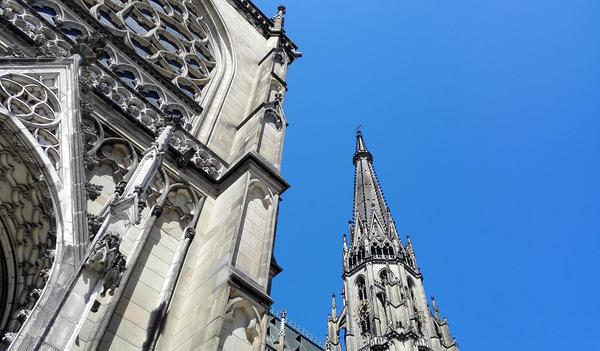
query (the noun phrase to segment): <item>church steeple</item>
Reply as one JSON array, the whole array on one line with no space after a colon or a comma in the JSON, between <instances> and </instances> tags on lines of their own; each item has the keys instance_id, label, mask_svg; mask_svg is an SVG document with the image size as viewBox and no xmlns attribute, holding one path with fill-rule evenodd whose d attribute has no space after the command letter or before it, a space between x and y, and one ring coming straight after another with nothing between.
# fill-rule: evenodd
<instances>
[{"instance_id":1,"label":"church steeple","mask_svg":"<svg viewBox=\"0 0 600 351\"><path fill-rule=\"evenodd\" d=\"M340 330L345 329L345 350L350 351L362 350L375 351L385 350L396 351L458 351L458 346L452 338L446 321L440 319L436 301L432 302L434 307L432 312L428 306L422 276L417 264L412 242L408 237L405 246L401 243L395 225L373 166L373 156L367 147L362 133L357 130L356 143L353 161L355 167L354 190L353 219L350 223L350 239L348 244L344 235L343 244L343 307L339 313L334 298L332 302L332 310L328 320L328 349L334 351L342 351L342 344L340 340Z\"/></svg>"},{"instance_id":2,"label":"church steeple","mask_svg":"<svg viewBox=\"0 0 600 351\"><path fill-rule=\"evenodd\" d=\"M351 242L352 246L356 245L358 240L370 239L376 236L381 238L386 237L390 239L397 238L390 212L384 197L383 193L373 166L373 157L371 153L367 148L362 132L358 130L356 136L356 148L353 157L353 162L355 166L354 193L354 210L353 215L354 233L358 235L351 235Z\"/></svg>"}]
</instances>

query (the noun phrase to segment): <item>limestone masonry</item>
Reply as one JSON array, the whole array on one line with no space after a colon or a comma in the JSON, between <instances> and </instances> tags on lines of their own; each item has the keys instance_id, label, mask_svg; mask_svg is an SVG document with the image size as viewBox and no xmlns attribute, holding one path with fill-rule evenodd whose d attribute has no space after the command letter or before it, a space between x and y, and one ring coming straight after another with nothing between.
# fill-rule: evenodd
<instances>
[{"instance_id":1,"label":"limestone masonry","mask_svg":"<svg viewBox=\"0 0 600 351\"><path fill-rule=\"evenodd\" d=\"M0 350L214 350L243 351L282 350L324 350L281 317L269 313L273 302L270 296L272 279L281 271L273 252L280 194L289 187L280 174L282 147L287 124L284 108L287 69L301 54L284 31L285 8L280 6L273 17L266 16L248 0L0 0L0 288ZM340 350L339 330L345 330L347 350L458 350L438 312L429 312L411 244L401 245L372 170L371 156L359 134L355 162L357 168L355 218L344 256L344 282L345 304L340 315L333 306L326 349Z\"/></svg>"}]
</instances>

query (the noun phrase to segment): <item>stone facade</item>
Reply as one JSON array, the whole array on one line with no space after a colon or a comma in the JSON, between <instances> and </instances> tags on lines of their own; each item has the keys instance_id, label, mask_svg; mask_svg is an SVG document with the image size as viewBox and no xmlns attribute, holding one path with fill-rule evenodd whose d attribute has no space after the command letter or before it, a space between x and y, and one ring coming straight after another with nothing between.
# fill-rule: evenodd
<instances>
[{"instance_id":1,"label":"stone facade","mask_svg":"<svg viewBox=\"0 0 600 351\"><path fill-rule=\"evenodd\" d=\"M344 235L343 246L343 285L342 296L343 304L340 314L337 310L335 296L332 297L332 307L328 322L328 333L325 349L329 351L342 351L342 336L347 351L387 350L396 351L458 351L458 345L451 335L447 320L441 316L434 298L430 309L424 289L422 274L418 266L412 243L408 237L405 243L401 242L393 219L384 197L373 167L373 157L366 147L362 133L358 131L353 162L356 168L355 179L353 221L349 225L349 242Z\"/></svg>"},{"instance_id":2,"label":"stone facade","mask_svg":"<svg viewBox=\"0 0 600 351\"><path fill-rule=\"evenodd\" d=\"M271 279L281 271L273 256L274 234L280 195L288 186L279 173L286 120L283 110L288 66L301 55L283 30L285 9L281 6L273 18L268 18L248 0L1 0L0 5L0 225L0 350L264 350L271 319L269 315Z\"/></svg>"}]
</instances>

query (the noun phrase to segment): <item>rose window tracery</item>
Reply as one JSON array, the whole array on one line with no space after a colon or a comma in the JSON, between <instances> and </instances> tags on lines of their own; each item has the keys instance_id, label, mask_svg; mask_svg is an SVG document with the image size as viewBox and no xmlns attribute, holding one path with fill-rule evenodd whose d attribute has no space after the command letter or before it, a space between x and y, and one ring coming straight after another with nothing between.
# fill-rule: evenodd
<instances>
[{"instance_id":1,"label":"rose window tracery","mask_svg":"<svg viewBox=\"0 0 600 351\"><path fill-rule=\"evenodd\" d=\"M98 21L115 35L123 38L124 43L132 49L141 57L151 64L162 76L168 79L173 83L186 95L199 102L202 96L202 90L209 81L215 62L208 36L209 31L202 11L195 5L190 2L182 3L177 1L157 0L140 1L84 0L91 13Z\"/></svg>"}]
</instances>

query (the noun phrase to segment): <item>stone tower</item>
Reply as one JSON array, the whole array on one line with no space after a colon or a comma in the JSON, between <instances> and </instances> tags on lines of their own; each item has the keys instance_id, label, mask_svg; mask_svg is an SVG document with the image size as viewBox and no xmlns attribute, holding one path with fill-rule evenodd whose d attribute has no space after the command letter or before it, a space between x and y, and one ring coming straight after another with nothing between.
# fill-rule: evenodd
<instances>
[{"instance_id":1,"label":"stone tower","mask_svg":"<svg viewBox=\"0 0 600 351\"><path fill-rule=\"evenodd\" d=\"M288 67L301 54L284 32L284 6L270 19L248 0L1 0L0 10L0 350L209 350L264 351L269 318L271 280L280 270L273 253L279 196L288 186L280 174L281 153L287 122L283 111Z\"/></svg>"},{"instance_id":2,"label":"stone tower","mask_svg":"<svg viewBox=\"0 0 600 351\"><path fill-rule=\"evenodd\" d=\"M441 318L436 302L432 299L433 311L429 307L423 284L423 278L416 261L415 253L410 238L402 244L373 167L373 157L366 147L362 134L358 130L356 138L356 148L353 158L355 173L353 220L349 227L349 242L344 235L343 248L343 289L342 293L343 309L338 315L335 296L332 299L332 309L328 322L327 350L342 351L340 331L344 331L346 351L381 350L404 351L458 351L458 345L451 335L446 319Z\"/></svg>"}]
</instances>

